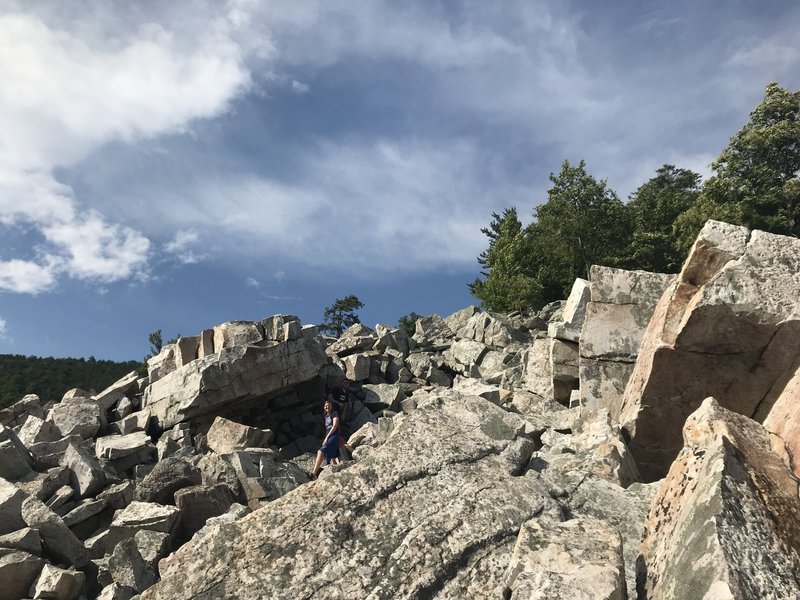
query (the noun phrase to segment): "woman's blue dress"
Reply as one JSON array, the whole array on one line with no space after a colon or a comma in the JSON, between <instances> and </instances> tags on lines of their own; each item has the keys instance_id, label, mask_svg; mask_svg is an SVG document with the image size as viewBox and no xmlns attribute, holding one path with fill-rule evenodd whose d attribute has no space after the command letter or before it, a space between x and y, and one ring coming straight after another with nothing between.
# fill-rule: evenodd
<instances>
[{"instance_id":1,"label":"woman's blue dress","mask_svg":"<svg viewBox=\"0 0 800 600\"><path fill-rule=\"evenodd\" d=\"M339 445L340 435L338 428L329 438L327 442L320 449L328 462L340 456L340 449ZM326 436L333 426L333 422L334 418L339 416L338 412L334 410L330 415L325 415L325 420Z\"/></svg>"}]
</instances>

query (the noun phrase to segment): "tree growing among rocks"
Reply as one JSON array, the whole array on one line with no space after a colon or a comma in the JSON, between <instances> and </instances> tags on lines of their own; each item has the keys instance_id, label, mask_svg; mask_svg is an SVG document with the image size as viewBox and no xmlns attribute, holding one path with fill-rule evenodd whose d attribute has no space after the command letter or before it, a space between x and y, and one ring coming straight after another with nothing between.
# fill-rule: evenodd
<instances>
[{"instance_id":1,"label":"tree growing among rocks","mask_svg":"<svg viewBox=\"0 0 800 600\"><path fill-rule=\"evenodd\" d=\"M365 307L356 295L351 294L343 298L338 299L330 306L325 308L323 314L323 322L319 327L320 331L338 337L349 327L354 324L360 323L360 318L354 312Z\"/></svg>"}]
</instances>

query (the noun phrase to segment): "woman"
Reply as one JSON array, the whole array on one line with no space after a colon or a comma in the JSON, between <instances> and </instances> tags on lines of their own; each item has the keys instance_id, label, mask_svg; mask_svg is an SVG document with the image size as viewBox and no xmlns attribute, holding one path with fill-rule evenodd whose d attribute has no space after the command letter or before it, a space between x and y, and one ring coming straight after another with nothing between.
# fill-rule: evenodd
<instances>
[{"instance_id":1,"label":"woman","mask_svg":"<svg viewBox=\"0 0 800 600\"><path fill-rule=\"evenodd\" d=\"M315 479L321 470L323 460L327 460L327 464L338 464L340 455L339 444L340 439L339 426L340 420L338 411L334 408L334 404L330 400L326 400L323 406L326 434L321 447L317 453L315 465L313 470L310 474L311 478Z\"/></svg>"}]
</instances>

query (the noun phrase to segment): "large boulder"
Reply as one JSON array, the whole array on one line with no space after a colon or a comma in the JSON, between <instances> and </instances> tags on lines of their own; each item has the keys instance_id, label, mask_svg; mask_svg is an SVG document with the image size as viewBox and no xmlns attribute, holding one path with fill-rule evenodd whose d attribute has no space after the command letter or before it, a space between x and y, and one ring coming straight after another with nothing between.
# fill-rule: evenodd
<instances>
[{"instance_id":1,"label":"large boulder","mask_svg":"<svg viewBox=\"0 0 800 600\"><path fill-rule=\"evenodd\" d=\"M725 407L763 422L772 409L786 381L792 376L800 346L800 240L709 220L700 233L678 278L659 301L645 336L637 362L624 396L619 418L630 436L630 447L646 480L654 480L664 475L681 447L681 426L706 396L714 396Z\"/></svg>"},{"instance_id":2,"label":"large boulder","mask_svg":"<svg viewBox=\"0 0 800 600\"><path fill-rule=\"evenodd\" d=\"M7 427L0 425L0 477L13 481L15 481L27 475L31 472L34 463L33 458L14 432L13 430Z\"/></svg>"},{"instance_id":3,"label":"large boulder","mask_svg":"<svg viewBox=\"0 0 800 600\"><path fill-rule=\"evenodd\" d=\"M585 279L577 278L573 284L570 294L563 307L560 320L548 324L548 335L553 338L578 343L586 313L586 309L591 297L589 282Z\"/></svg>"},{"instance_id":4,"label":"large boulder","mask_svg":"<svg viewBox=\"0 0 800 600\"><path fill-rule=\"evenodd\" d=\"M211 590L226 598L369 597L381 598L458 597L475 597L501 586L520 526L532 518L557 518L558 510L546 487L535 476L521 476L534 445L523 435L525 421L482 399L449 393L444 398L428 397L414 412L396 418L396 429L384 444L343 472L299 488L234 523L217 525L201 539L189 543L160 563L162 581L144 592L143 599L196 597L196 590ZM186 572L196 577L191 590L185 584Z\"/></svg>"},{"instance_id":5,"label":"large boulder","mask_svg":"<svg viewBox=\"0 0 800 600\"><path fill-rule=\"evenodd\" d=\"M536 520L524 524L520 532L506 576L506 588L510 593L505 597L516 597L534 600L581 600L589 598L599 600L623 600L627 599L621 540L619 534L605 522L589 517L578 517L562 523L544 525Z\"/></svg>"},{"instance_id":6,"label":"large boulder","mask_svg":"<svg viewBox=\"0 0 800 600\"><path fill-rule=\"evenodd\" d=\"M797 574L800 570L800 501L798 497L798 480L793 476L782 440L751 419L720 407L713 398L708 398L688 420L683 430L684 446L671 468L652 504L641 549L639 596L654 600L681 598L723 598L734 600L761 598L799 598L800 590Z\"/></svg>"},{"instance_id":7,"label":"large boulder","mask_svg":"<svg viewBox=\"0 0 800 600\"><path fill-rule=\"evenodd\" d=\"M105 422L105 412L98 403L90 399L77 398L56 405L49 414L49 418L64 436L78 435L83 439L89 439L95 437L101 429Z\"/></svg>"},{"instance_id":8,"label":"large boulder","mask_svg":"<svg viewBox=\"0 0 800 600\"><path fill-rule=\"evenodd\" d=\"M175 494L178 490L201 483L202 475L199 469L187 461L178 458L170 457L158 462L150 473L146 475L136 488L134 496L136 501L157 503L165 505L175 504Z\"/></svg>"},{"instance_id":9,"label":"large boulder","mask_svg":"<svg viewBox=\"0 0 800 600\"><path fill-rule=\"evenodd\" d=\"M226 454L238 449L253 447L267 447L275 435L270 429L265 430L241 424L218 416L214 421L206 436L206 441L209 448L218 454Z\"/></svg>"},{"instance_id":10,"label":"large boulder","mask_svg":"<svg viewBox=\"0 0 800 600\"><path fill-rule=\"evenodd\" d=\"M106 483L106 476L97 458L90 453L80 442L68 446L60 463L70 471L70 484L78 498L84 498L95 495L102 490Z\"/></svg>"},{"instance_id":11,"label":"large boulder","mask_svg":"<svg viewBox=\"0 0 800 600\"><path fill-rule=\"evenodd\" d=\"M368 327L360 323L355 323L346 329L338 339L327 348L327 352L332 355L343 357L366 350L371 349L377 340L377 335L375 331Z\"/></svg>"},{"instance_id":12,"label":"large boulder","mask_svg":"<svg viewBox=\"0 0 800 600\"><path fill-rule=\"evenodd\" d=\"M46 563L40 558L26 552L4 548L0 548L0 600L17 600L27 597L29 590Z\"/></svg>"},{"instance_id":13,"label":"large boulder","mask_svg":"<svg viewBox=\"0 0 800 600\"><path fill-rule=\"evenodd\" d=\"M0 410L0 425L12 427L24 424L22 423L30 414L40 418L44 418L43 410L39 396L35 394L29 394L10 406Z\"/></svg>"},{"instance_id":14,"label":"large boulder","mask_svg":"<svg viewBox=\"0 0 800 600\"><path fill-rule=\"evenodd\" d=\"M227 348L258 343L263 340L263 335L262 330L256 323L247 321L231 321L213 327L214 353L219 353L222 349Z\"/></svg>"},{"instance_id":15,"label":"large boulder","mask_svg":"<svg viewBox=\"0 0 800 600\"><path fill-rule=\"evenodd\" d=\"M641 271L630 271L592 265L590 272L590 300L587 304L581 332L579 351L579 372L581 404L590 410L601 407L608 408L617 420L624 390L632 372L644 335L657 303L675 276Z\"/></svg>"},{"instance_id":16,"label":"large boulder","mask_svg":"<svg viewBox=\"0 0 800 600\"><path fill-rule=\"evenodd\" d=\"M316 377L327 363L322 340L316 335L305 336L284 342L264 342L263 346L249 345L239 345L225 348L217 353L192 362L166 375L148 387L146 392L147 404L152 416L161 428L168 428L182 421L217 411L232 402L282 394L293 387Z\"/></svg>"}]
</instances>

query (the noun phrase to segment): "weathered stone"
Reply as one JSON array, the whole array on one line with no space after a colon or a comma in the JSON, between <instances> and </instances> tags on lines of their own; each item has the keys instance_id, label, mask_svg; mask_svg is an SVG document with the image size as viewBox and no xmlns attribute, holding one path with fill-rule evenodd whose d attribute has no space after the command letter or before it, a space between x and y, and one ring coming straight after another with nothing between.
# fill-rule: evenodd
<instances>
[{"instance_id":1,"label":"weathered stone","mask_svg":"<svg viewBox=\"0 0 800 600\"><path fill-rule=\"evenodd\" d=\"M65 437L78 434L82 439L89 439L95 437L100 430L104 422L104 414L99 404L92 400L75 399L66 404L62 403L54 406L50 413L49 418Z\"/></svg>"},{"instance_id":2,"label":"weathered stone","mask_svg":"<svg viewBox=\"0 0 800 600\"><path fill-rule=\"evenodd\" d=\"M127 435L115 435L107 436L97 439L95 446L95 452L98 458L111 461L117 471L121 473L139 464L155 459L157 452L148 435L144 432L135 432Z\"/></svg>"},{"instance_id":3,"label":"weathered stone","mask_svg":"<svg viewBox=\"0 0 800 600\"><path fill-rule=\"evenodd\" d=\"M69 400L75 398L91 398L92 394L89 392L80 388L72 388L65 393L62 398L62 402L65 400Z\"/></svg>"},{"instance_id":4,"label":"weathered stone","mask_svg":"<svg viewBox=\"0 0 800 600\"><path fill-rule=\"evenodd\" d=\"M453 370L462 374L469 374L474 366L478 364L489 349L485 344L469 339L460 339L453 342L449 349L443 353L445 364Z\"/></svg>"},{"instance_id":5,"label":"weathered stone","mask_svg":"<svg viewBox=\"0 0 800 600\"><path fill-rule=\"evenodd\" d=\"M40 399L36 394L28 394L17 402L6 408L0 410L0 425L12 427L23 424L19 422L31 415L41 418L45 418L43 412Z\"/></svg>"},{"instance_id":6,"label":"weathered stone","mask_svg":"<svg viewBox=\"0 0 800 600\"><path fill-rule=\"evenodd\" d=\"M424 353L412 353L405 360L407 366L414 376L425 380L431 383L445 387L449 387L451 383L450 377L434 365L429 355Z\"/></svg>"},{"instance_id":7,"label":"weathered stone","mask_svg":"<svg viewBox=\"0 0 800 600\"><path fill-rule=\"evenodd\" d=\"M344 357L348 355L366 350L372 348L377 340L377 335L375 331L368 327L360 323L356 323L347 328L337 340L327 348L328 354Z\"/></svg>"},{"instance_id":8,"label":"weathered stone","mask_svg":"<svg viewBox=\"0 0 800 600\"><path fill-rule=\"evenodd\" d=\"M160 560L169 554L172 544L173 534L143 529L136 532L133 537L135 544L146 564L156 572L158 571L157 565Z\"/></svg>"},{"instance_id":9,"label":"weathered stone","mask_svg":"<svg viewBox=\"0 0 800 600\"><path fill-rule=\"evenodd\" d=\"M108 487L97 495L97 500L106 500L111 507L115 509L121 509L125 507L133 501L135 486L129 479L122 482Z\"/></svg>"},{"instance_id":10,"label":"weathered stone","mask_svg":"<svg viewBox=\"0 0 800 600\"><path fill-rule=\"evenodd\" d=\"M81 444L70 444L65 451L61 464L70 470L70 484L79 499L95 495L106 485L106 477L97 459Z\"/></svg>"},{"instance_id":11,"label":"weathered stone","mask_svg":"<svg viewBox=\"0 0 800 600\"><path fill-rule=\"evenodd\" d=\"M456 336L476 341L495 348L505 348L519 342L529 342L529 336L513 327L506 319L500 315L482 312L474 314L467 322L465 326L455 332Z\"/></svg>"},{"instance_id":12,"label":"weathered stone","mask_svg":"<svg viewBox=\"0 0 800 600\"><path fill-rule=\"evenodd\" d=\"M42 554L41 539L37 530L26 527L10 533L0 535L0 548L12 549L21 551L38 556Z\"/></svg>"},{"instance_id":13,"label":"weathered stone","mask_svg":"<svg viewBox=\"0 0 800 600\"><path fill-rule=\"evenodd\" d=\"M479 396L499 406L504 404L511 399L512 393L508 390L503 389L494 385L488 384L476 379L461 377L457 376L453 384L453 389L467 395Z\"/></svg>"},{"instance_id":14,"label":"weathered stone","mask_svg":"<svg viewBox=\"0 0 800 600\"><path fill-rule=\"evenodd\" d=\"M63 563L81 568L89 563L88 553L82 543L73 533L59 516L52 511L36 498L28 497L22 501L21 510L21 517L27 526L38 530L43 543L44 553L56 562Z\"/></svg>"},{"instance_id":15,"label":"weathered stone","mask_svg":"<svg viewBox=\"0 0 800 600\"><path fill-rule=\"evenodd\" d=\"M263 340L263 334L256 323L245 321L231 321L213 327L214 335L214 352L219 353L222 349L258 343Z\"/></svg>"},{"instance_id":16,"label":"weathered stone","mask_svg":"<svg viewBox=\"0 0 800 600\"><path fill-rule=\"evenodd\" d=\"M198 354L197 358L201 359L207 356L214 354L214 329L207 329L202 331L199 337L200 339L198 349Z\"/></svg>"},{"instance_id":17,"label":"weathered stone","mask_svg":"<svg viewBox=\"0 0 800 600\"><path fill-rule=\"evenodd\" d=\"M176 344L165 344L157 356L152 357L147 360L148 374L149 381L151 386L159 380L176 369L176 362L175 358Z\"/></svg>"},{"instance_id":18,"label":"weathered stone","mask_svg":"<svg viewBox=\"0 0 800 600\"><path fill-rule=\"evenodd\" d=\"M64 514L61 509L63 506L72 501L76 494L75 490L71 486L67 485L57 489L45 503L46 506L58 514Z\"/></svg>"},{"instance_id":19,"label":"weathered stone","mask_svg":"<svg viewBox=\"0 0 800 600\"><path fill-rule=\"evenodd\" d=\"M781 390L775 402L763 423L766 429L778 435L785 441L787 449L790 455L795 474L800 478L800 354L792 368L793 374L786 383L778 382L775 387Z\"/></svg>"},{"instance_id":20,"label":"weathered stone","mask_svg":"<svg viewBox=\"0 0 800 600\"><path fill-rule=\"evenodd\" d=\"M199 459L196 464L201 473L202 481L203 485L211 486L217 484L224 484L230 492L233 499L240 499L242 491L236 471L230 463L219 456L214 454L208 454Z\"/></svg>"},{"instance_id":21,"label":"weathered stone","mask_svg":"<svg viewBox=\"0 0 800 600\"><path fill-rule=\"evenodd\" d=\"M588 281L578 278L573 284L570 294L563 307L560 320L549 323L548 328L548 334L551 338L574 342L579 341L583 324L585 318L587 305L591 298L591 294Z\"/></svg>"},{"instance_id":22,"label":"weathered stone","mask_svg":"<svg viewBox=\"0 0 800 600\"><path fill-rule=\"evenodd\" d=\"M187 423L179 423L169 430L165 431L159 439L157 445L157 450L158 460L162 460L167 457L172 456L182 456L191 454L193 449L189 424Z\"/></svg>"},{"instance_id":23,"label":"weathered stone","mask_svg":"<svg viewBox=\"0 0 800 600\"><path fill-rule=\"evenodd\" d=\"M346 377L352 381L359 381L366 380L370 377L371 356L367 354L353 354L342 359L344 366Z\"/></svg>"},{"instance_id":24,"label":"weathered stone","mask_svg":"<svg viewBox=\"0 0 800 600\"><path fill-rule=\"evenodd\" d=\"M415 343L404 330L380 324L376 326L376 332L378 339L372 347L372 349L385 354L389 351L396 351L402 356L407 356L411 350L415 347Z\"/></svg>"},{"instance_id":25,"label":"weathered stone","mask_svg":"<svg viewBox=\"0 0 800 600\"><path fill-rule=\"evenodd\" d=\"M650 481L663 476L681 447L681 428L687 416L698 407L703 398L713 395L725 407L763 422L780 394L775 383L788 381L800 347L800 240L709 221L700 233L679 277L659 301L645 336L640 354L623 399L620 420L631 437L629 445L646 480Z\"/></svg>"},{"instance_id":26,"label":"weathered stone","mask_svg":"<svg viewBox=\"0 0 800 600\"><path fill-rule=\"evenodd\" d=\"M525 389L544 398L554 399L553 375L550 351L551 342L550 338L536 338L523 356L523 384Z\"/></svg>"},{"instance_id":27,"label":"weathered stone","mask_svg":"<svg viewBox=\"0 0 800 600\"><path fill-rule=\"evenodd\" d=\"M196 575L194 589L224 589L227 597L314 598L354 597L395 598L433 597L439 589L444 597L476 597L500 586L520 525L535 516L554 518L558 509L537 477L515 476L526 466L533 443L522 436L524 421L480 398L466 397L450 392L445 399L428 398L417 410L401 418L390 438L363 460L326 479L299 488L234 523L215 525L211 532L191 542L160 563L162 581L144 593L143 599L190 597L183 580L187 571Z\"/></svg>"},{"instance_id":28,"label":"weathered stone","mask_svg":"<svg viewBox=\"0 0 800 600\"><path fill-rule=\"evenodd\" d=\"M104 390L91 398L105 411L108 410L129 393L137 390L139 377L137 371L132 371L109 386ZM61 428L65 436L69 434Z\"/></svg>"},{"instance_id":29,"label":"weathered stone","mask_svg":"<svg viewBox=\"0 0 800 600\"><path fill-rule=\"evenodd\" d=\"M180 514L180 510L173 506L164 506L159 504L134 501L125 508L115 513L106 541L106 552L111 552L120 541L133 538L137 532L144 530L159 532L172 536L177 526Z\"/></svg>"},{"instance_id":30,"label":"weathered stone","mask_svg":"<svg viewBox=\"0 0 800 600\"><path fill-rule=\"evenodd\" d=\"M656 304L676 276L639 271L630 271L592 265L590 272L590 286L591 300L587 306L580 341L580 384L582 404L590 410L600 407L608 408L616 420L619 415L619 408L625 387L632 372L645 331L655 309Z\"/></svg>"},{"instance_id":31,"label":"weathered stone","mask_svg":"<svg viewBox=\"0 0 800 600\"><path fill-rule=\"evenodd\" d=\"M133 412L133 402L127 396L123 396L116 404L113 413L114 418L118 420L123 419L129 415Z\"/></svg>"},{"instance_id":32,"label":"weathered stone","mask_svg":"<svg viewBox=\"0 0 800 600\"><path fill-rule=\"evenodd\" d=\"M302 337L298 339L266 346L241 345L228 348L178 369L149 386L147 406L161 428L168 428L184 420L216 411L234 401L242 401L272 394L277 396L299 384L314 379L328 362L320 339Z\"/></svg>"},{"instance_id":33,"label":"weathered stone","mask_svg":"<svg viewBox=\"0 0 800 600\"><path fill-rule=\"evenodd\" d=\"M55 442L63 437L60 431L53 423L44 420L32 415L30 415L26 420L19 432L18 437L21 443L28 447L36 443L43 442Z\"/></svg>"},{"instance_id":34,"label":"weathered stone","mask_svg":"<svg viewBox=\"0 0 800 600\"><path fill-rule=\"evenodd\" d=\"M75 600L81 593L85 584L85 576L83 572L72 569L63 569L49 564L45 564L37 580L31 587L30 591L32 599Z\"/></svg>"},{"instance_id":35,"label":"weathered stone","mask_svg":"<svg viewBox=\"0 0 800 600\"><path fill-rule=\"evenodd\" d=\"M640 568L640 596L653 600L680 598L725 598L733 600L760 598L800 598L797 574L800 570L800 501L798 497L798 483L789 466L788 454L781 439L747 417L722 408L713 398L708 398L687 420L683 430L684 446L661 486L651 508L641 549L643 559Z\"/></svg>"},{"instance_id":36,"label":"weathered stone","mask_svg":"<svg viewBox=\"0 0 800 600\"><path fill-rule=\"evenodd\" d=\"M22 551L0 548L0 600L18 600L27 597L30 588L46 563L39 557Z\"/></svg>"},{"instance_id":37,"label":"weathered stone","mask_svg":"<svg viewBox=\"0 0 800 600\"><path fill-rule=\"evenodd\" d=\"M304 470L290 461L284 461L278 460L276 454L262 454L259 459L259 477L266 495L266 499L271 500L279 498L309 480Z\"/></svg>"},{"instance_id":38,"label":"weathered stone","mask_svg":"<svg viewBox=\"0 0 800 600\"><path fill-rule=\"evenodd\" d=\"M218 416L214 421L206 436L207 444L210 449L219 454L224 454L239 449L250 447L267 447L273 438L275 433L268 429L264 430L234 422Z\"/></svg>"},{"instance_id":39,"label":"weathered stone","mask_svg":"<svg viewBox=\"0 0 800 600\"><path fill-rule=\"evenodd\" d=\"M121 586L132 588L137 592L141 592L153 584L157 579L155 574L142 557L133 539L128 539L118 543L109 559L108 564L114 582Z\"/></svg>"},{"instance_id":40,"label":"weathered stone","mask_svg":"<svg viewBox=\"0 0 800 600\"><path fill-rule=\"evenodd\" d=\"M589 517L578 517L562 523L542 523L534 519L522 525L506 575L506 589L509 593L507 597L516 597L534 600L582 600L588 598L600 600L623 600L627 598L621 540L619 534L605 522Z\"/></svg>"},{"instance_id":41,"label":"weathered stone","mask_svg":"<svg viewBox=\"0 0 800 600\"><path fill-rule=\"evenodd\" d=\"M452 332L457 333L465 327L469 321L470 318L481 312L479 308L473 305L457 311L449 316L444 318L444 321L447 326Z\"/></svg>"},{"instance_id":42,"label":"weathered stone","mask_svg":"<svg viewBox=\"0 0 800 600\"><path fill-rule=\"evenodd\" d=\"M136 594L135 590L125 586L121 586L115 583L112 583L102 589L97 599L98 600L131 600Z\"/></svg>"},{"instance_id":43,"label":"weathered stone","mask_svg":"<svg viewBox=\"0 0 800 600\"><path fill-rule=\"evenodd\" d=\"M150 473L137 485L134 497L136 501L145 502L153 502L165 505L175 504L175 493L183 488L199 484L202 480L202 476L198 468L186 461L178 458L170 457L158 462Z\"/></svg>"},{"instance_id":44,"label":"weathered stone","mask_svg":"<svg viewBox=\"0 0 800 600\"><path fill-rule=\"evenodd\" d=\"M233 499L226 485L219 484L214 486L195 485L181 489L174 494L174 500L177 507L181 510L180 529L180 537L187 540L203 527L208 519L224 514L231 506Z\"/></svg>"},{"instance_id":45,"label":"weathered stone","mask_svg":"<svg viewBox=\"0 0 800 600\"><path fill-rule=\"evenodd\" d=\"M74 526L84 522L100 513L108 507L108 502L105 500L87 500L78 505L63 517L64 523L74 531Z\"/></svg>"},{"instance_id":46,"label":"weathered stone","mask_svg":"<svg viewBox=\"0 0 800 600\"><path fill-rule=\"evenodd\" d=\"M299 318L293 315L287 315L277 314L261 320L260 324L264 329L264 339L281 342L286 341L300 337L301 331L301 324Z\"/></svg>"},{"instance_id":47,"label":"weathered stone","mask_svg":"<svg viewBox=\"0 0 800 600\"><path fill-rule=\"evenodd\" d=\"M388 384L365 384L363 388L365 392L365 397L364 402L368 405L382 405L392 410L398 410L400 401L406 397L400 386Z\"/></svg>"},{"instance_id":48,"label":"weathered stone","mask_svg":"<svg viewBox=\"0 0 800 600\"><path fill-rule=\"evenodd\" d=\"M415 324L415 332L412 338L418 345L428 346L442 343L444 341L451 341L454 335L443 319L436 314L418 318Z\"/></svg>"},{"instance_id":49,"label":"weathered stone","mask_svg":"<svg viewBox=\"0 0 800 600\"><path fill-rule=\"evenodd\" d=\"M200 336L180 337L175 344L175 365L177 369L189 363L198 358L200 343Z\"/></svg>"},{"instance_id":50,"label":"weathered stone","mask_svg":"<svg viewBox=\"0 0 800 600\"><path fill-rule=\"evenodd\" d=\"M33 466L33 460L29 452L11 428L0 425L0 477L12 481L16 481L30 474Z\"/></svg>"},{"instance_id":51,"label":"weathered stone","mask_svg":"<svg viewBox=\"0 0 800 600\"><path fill-rule=\"evenodd\" d=\"M34 459L36 469L40 471L53 468L59 466L67 449L71 445L79 445L83 443L83 439L77 435L72 435L60 439L54 442L41 442L31 445L29 449Z\"/></svg>"}]
</instances>

